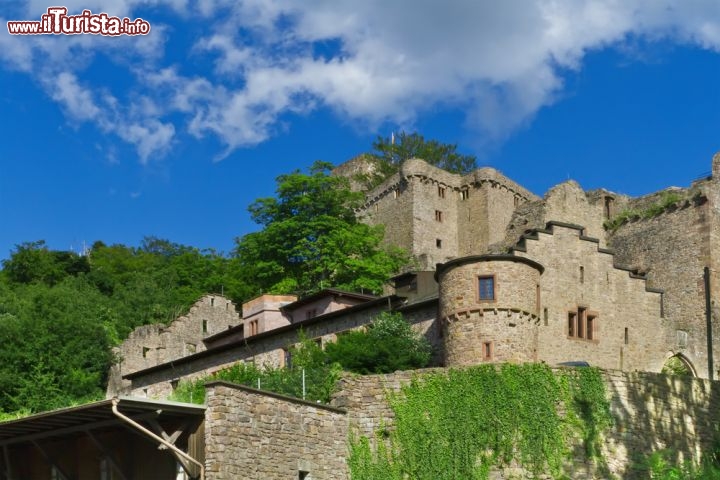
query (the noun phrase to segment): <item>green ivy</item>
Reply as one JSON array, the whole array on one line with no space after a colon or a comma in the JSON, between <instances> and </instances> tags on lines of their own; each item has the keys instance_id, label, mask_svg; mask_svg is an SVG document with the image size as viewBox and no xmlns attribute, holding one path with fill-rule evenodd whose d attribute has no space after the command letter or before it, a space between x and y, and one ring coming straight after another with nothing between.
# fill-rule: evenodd
<instances>
[{"instance_id":1,"label":"green ivy","mask_svg":"<svg viewBox=\"0 0 720 480\"><path fill-rule=\"evenodd\" d=\"M395 428L384 436L379 434L373 443L368 438L352 438L349 465L353 480L392 480L404 478L444 480L459 479L487 479L491 468L516 463L536 475L548 472L555 478L561 477L563 460L570 454L570 437L582 437L590 456L599 456L599 444L602 431L610 424L611 417L602 379L598 370L589 368L575 369L555 373L544 364L505 365L487 365L416 377L397 394L390 394L389 401L395 417ZM566 410L565 416L559 410Z\"/></svg>"},{"instance_id":2,"label":"green ivy","mask_svg":"<svg viewBox=\"0 0 720 480\"><path fill-rule=\"evenodd\" d=\"M661 214L671 207L685 198L683 195L675 192L663 192L657 202L654 203L642 210L632 209L628 208L621 211L611 219L604 221L604 228L613 232L626 222L632 219L648 219L653 218Z\"/></svg>"}]
</instances>

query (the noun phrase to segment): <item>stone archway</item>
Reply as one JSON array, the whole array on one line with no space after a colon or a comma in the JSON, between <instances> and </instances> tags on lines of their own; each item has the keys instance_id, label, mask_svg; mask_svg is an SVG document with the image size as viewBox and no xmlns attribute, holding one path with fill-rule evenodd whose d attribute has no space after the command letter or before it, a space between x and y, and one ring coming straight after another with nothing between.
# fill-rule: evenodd
<instances>
[{"instance_id":1,"label":"stone archway","mask_svg":"<svg viewBox=\"0 0 720 480\"><path fill-rule=\"evenodd\" d=\"M670 375L679 375L696 377L696 371L689 359L682 354L676 354L669 357L664 364L661 372Z\"/></svg>"}]
</instances>

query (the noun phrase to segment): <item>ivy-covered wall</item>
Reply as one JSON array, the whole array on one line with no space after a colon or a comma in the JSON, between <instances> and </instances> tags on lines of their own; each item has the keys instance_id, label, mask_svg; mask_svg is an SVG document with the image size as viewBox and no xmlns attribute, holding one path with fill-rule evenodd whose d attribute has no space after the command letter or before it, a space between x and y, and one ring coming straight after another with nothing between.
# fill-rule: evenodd
<instances>
[{"instance_id":1,"label":"ivy-covered wall","mask_svg":"<svg viewBox=\"0 0 720 480\"><path fill-rule=\"evenodd\" d=\"M548 368L537 364L529 371L514 370L515 366L484 387L480 376L470 384L466 378L457 383L467 385L465 395L479 392L489 411L482 421L470 411L473 407L461 398L448 398L456 393L445 369L430 369L414 372L397 372L393 374L343 378L332 405L347 410L355 447L351 461L368 463L367 452L362 451L362 437L368 438L371 446L379 442L388 447L382 458L392 457L391 449L398 446L401 435L396 435L399 422L408 422L408 404L426 405L420 413L430 420L444 408L454 413L447 420L434 424L440 434L443 427L452 429L450 437L466 438L467 434L457 430L457 425L463 425L484 435L503 424L503 412L496 405L513 405L517 413L507 425L507 429L519 429L520 436L500 430L503 440L494 439L495 445L478 453L482 456L494 455L507 438L523 439L533 432L540 434L534 441L546 444L539 449L516 447L515 457L527 456L522 465L514 460L493 471L493 478L512 478L531 474L537 453L542 452L554 464L545 466L545 473L574 478L644 478L645 473L637 469L638 464L654 452L666 449L671 460L679 464L687 461L698 462L715 451L720 413L720 383L695 378L636 372L600 371L598 381L608 403L610 418L609 427L603 419L602 408L597 409L596 389L590 376L584 375L585 386L576 383L575 393L568 396L568 381L556 379L568 375L577 376L579 370L554 371L556 380L547 379ZM525 408L537 408L538 422L549 422L566 436L564 451L547 436ZM517 390L502 403L494 405L487 399L488 389L498 387L497 393L502 393L500 385ZM559 427L542 408L555 401L565 427ZM429 380L433 388L415 391L407 387L413 378ZM440 450L457 447L440 443L441 434L427 447ZM415 435L432 442L430 432ZM439 397L437 405L432 395Z\"/></svg>"}]
</instances>

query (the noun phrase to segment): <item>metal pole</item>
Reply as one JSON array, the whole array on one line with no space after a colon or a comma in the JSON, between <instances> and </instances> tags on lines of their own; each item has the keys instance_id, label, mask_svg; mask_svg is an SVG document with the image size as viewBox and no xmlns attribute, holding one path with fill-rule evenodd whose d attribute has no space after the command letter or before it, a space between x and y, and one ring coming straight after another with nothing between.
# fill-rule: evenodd
<instances>
[{"instance_id":1,"label":"metal pole","mask_svg":"<svg viewBox=\"0 0 720 480\"><path fill-rule=\"evenodd\" d=\"M708 376L709 380L713 380L714 372L713 352L712 329L712 312L710 286L710 272L709 267L704 267L704 279L705 297L706 319L707 354L708 362Z\"/></svg>"},{"instance_id":2,"label":"metal pole","mask_svg":"<svg viewBox=\"0 0 720 480\"><path fill-rule=\"evenodd\" d=\"M303 366L302 371L302 397L304 401L306 398L306 384L305 369Z\"/></svg>"}]
</instances>

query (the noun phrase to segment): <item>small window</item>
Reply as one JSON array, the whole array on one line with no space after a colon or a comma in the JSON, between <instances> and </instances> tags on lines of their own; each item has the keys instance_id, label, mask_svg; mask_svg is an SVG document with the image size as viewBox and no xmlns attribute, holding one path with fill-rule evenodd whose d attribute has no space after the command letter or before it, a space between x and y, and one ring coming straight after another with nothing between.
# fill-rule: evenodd
<instances>
[{"instance_id":1,"label":"small window","mask_svg":"<svg viewBox=\"0 0 720 480\"><path fill-rule=\"evenodd\" d=\"M627 327L625 327L624 330L624 344L627 345L629 344L629 332Z\"/></svg>"},{"instance_id":2,"label":"small window","mask_svg":"<svg viewBox=\"0 0 720 480\"><path fill-rule=\"evenodd\" d=\"M399 191L398 189L394 189L393 192L393 198L397 199L399 195Z\"/></svg>"},{"instance_id":3,"label":"small window","mask_svg":"<svg viewBox=\"0 0 720 480\"><path fill-rule=\"evenodd\" d=\"M568 314L568 336L571 337L575 337L576 335L576 323L577 315L575 312L571 312L569 313Z\"/></svg>"},{"instance_id":4,"label":"small window","mask_svg":"<svg viewBox=\"0 0 720 480\"><path fill-rule=\"evenodd\" d=\"M298 480L311 480L311 478L309 472L300 470L298 473Z\"/></svg>"},{"instance_id":5,"label":"small window","mask_svg":"<svg viewBox=\"0 0 720 480\"><path fill-rule=\"evenodd\" d=\"M584 277L585 279L584 270L584 266L580 266L579 269L579 281L582 285L584 282Z\"/></svg>"},{"instance_id":6,"label":"small window","mask_svg":"<svg viewBox=\"0 0 720 480\"><path fill-rule=\"evenodd\" d=\"M494 276L482 276L478 278L478 299L481 301L495 301L495 288L494 284L495 278Z\"/></svg>"},{"instance_id":7,"label":"small window","mask_svg":"<svg viewBox=\"0 0 720 480\"><path fill-rule=\"evenodd\" d=\"M493 352L493 346L492 342L484 342L483 345L483 359L487 361L492 360Z\"/></svg>"},{"instance_id":8,"label":"small window","mask_svg":"<svg viewBox=\"0 0 720 480\"><path fill-rule=\"evenodd\" d=\"M548 326L549 322L549 316L548 309L547 307L543 309L544 325L547 326Z\"/></svg>"},{"instance_id":9,"label":"small window","mask_svg":"<svg viewBox=\"0 0 720 480\"><path fill-rule=\"evenodd\" d=\"M379 210L379 204L375 203L377 204L374 204L374 208L375 212L378 212Z\"/></svg>"},{"instance_id":10,"label":"small window","mask_svg":"<svg viewBox=\"0 0 720 480\"><path fill-rule=\"evenodd\" d=\"M439 222L442 222L443 220L443 212L438 210L435 210L435 220Z\"/></svg>"},{"instance_id":11,"label":"small window","mask_svg":"<svg viewBox=\"0 0 720 480\"><path fill-rule=\"evenodd\" d=\"M211 306L214 306L215 300L215 298L213 297L211 297Z\"/></svg>"},{"instance_id":12,"label":"small window","mask_svg":"<svg viewBox=\"0 0 720 480\"><path fill-rule=\"evenodd\" d=\"M595 322L595 318L597 318L593 315L588 314L587 316L586 329L586 338L589 340L593 340L594 336Z\"/></svg>"},{"instance_id":13,"label":"small window","mask_svg":"<svg viewBox=\"0 0 720 480\"><path fill-rule=\"evenodd\" d=\"M442 240L440 239L436 239L436 247L438 248L442 248Z\"/></svg>"},{"instance_id":14,"label":"small window","mask_svg":"<svg viewBox=\"0 0 720 480\"><path fill-rule=\"evenodd\" d=\"M460 191L460 199L463 200L467 200L469 197L469 189L464 189Z\"/></svg>"},{"instance_id":15,"label":"small window","mask_svg":"<svg viewBox=\"0 0 720 480\"><path fill-rule=\"evenodd\" d=\"M605 197L604 198L604 215L605 219L609 219L611 215L611 214L613 199L612 197L607 196Z\"/></svg>"},{"instance_id":16,"label":"small window","mask_svg":"<svg viewBox=\"0 0 720 480\"><path fill-rule=\"evenodd\" d=\"M438 196L441 198L445 198L445 194L446 190L445 187L439 186L438 187Z\"/></svg>"},{"instance_id":17,"label":"small window","mask_svg":"<svg viewBox=\"0 0 720 480\"><path fill-rule=\"evenodd\" d=\"M143 358L147 358L147 356L151 349L148 347L143 347L142 350L142 354Z\"/></svg>"},{"instance_id":18,"label":"small window","mask_svg":"<svg viewBox=\"0 0 720 480\"><path fill-rule=\"evenodd\" d=\"M202 333L207 333L208 331L208 321L206 320L202 320Z\"/></svg>"},{"instance_id":19,"label":"small window","mask_svg":"<svg viewBox=\"0 0 720 480\"><path fill-rule=\"evenodd\" d=\"M250 322L250 336L255 335L259 333L258 331L259 329L258 320L254 320Z\"/></svg>"},{"instance_id":20,"label":"small window","mask_svg":"<svg viewBox=\"0 0 720 480\"><path fill-rule=\"evenodd\" d=\"M285 348L287 349L283 349L283 359L284 367L290 369L292 368L292 350L289 348Z\"/></svg>"},{"instance_id":21,"label":"small window","mask_svg":"<svg viewBox=\"0 0 720 480\"><path fill-rule=\"evenodd\" d=\"M582 308L578 308L577 334L577 338L585 338L586 331L585 327L586 317L586 309L581 307Z\"/></svg>"},{"instance_id":22,"label":"small window","mask_svg":"<svg viewBox=\"0 0 720 480\"><path fill-rule=\"evenodd\" d=\"M514 199L514 207L518 207L519 205L520 198L517 196L515 196Z\"/></svg>"}]
</instances>

